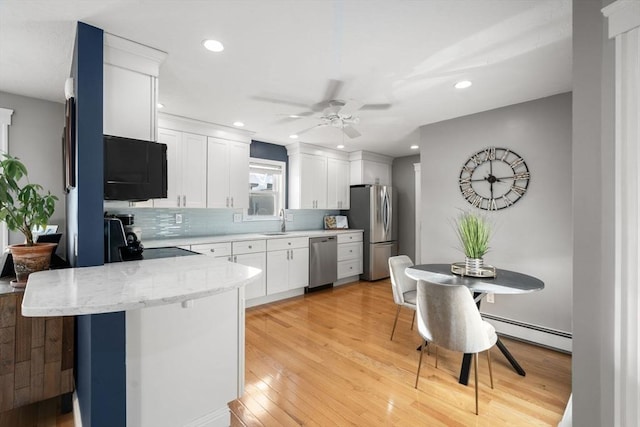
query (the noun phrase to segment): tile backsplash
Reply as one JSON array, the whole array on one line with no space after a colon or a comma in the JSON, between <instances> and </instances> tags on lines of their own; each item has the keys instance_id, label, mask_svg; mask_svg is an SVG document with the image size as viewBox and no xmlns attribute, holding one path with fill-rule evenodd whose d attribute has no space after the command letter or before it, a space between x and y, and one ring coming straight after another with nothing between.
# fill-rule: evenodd
<instances>
[{"instance_id":1,"label":"tile backsplash","mask_svg":"<svg viewBox=\"0 0 640 427\"><path fill-rule=\"evenodd\" d=\"M273 232L280 231L281 221L251 221L233 222L234 214L238 214L238 211L230 209L198 209L114 208L105 209L108 214L135 214L135 225L141 228L142 236L142 241L176 237L193 237L249 233ZM297 210L289 209L286 214L293 214L293 221L286 221L287 231L318 229L323 229L323 219L325 215L335 215L341 212L337 210ZM182 223L176 223L176 214L182 215Z\"/></svg>"}]
</instances>

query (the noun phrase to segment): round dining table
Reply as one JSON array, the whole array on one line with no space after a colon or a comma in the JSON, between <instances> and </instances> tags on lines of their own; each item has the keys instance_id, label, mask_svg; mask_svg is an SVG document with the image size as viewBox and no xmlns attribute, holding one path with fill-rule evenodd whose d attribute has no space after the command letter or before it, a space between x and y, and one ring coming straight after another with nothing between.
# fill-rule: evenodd
<instances>
[{"instance_id":1,"label":"round dining table","mask_svg":"<svg viewBox=\"0 0 640 427\"><path fill-rule=\"evenodd\" d=\"M520 294L538 291L544 289L544 281L526 274L500 269L495 269L495 277L482 277L464 276L452 273L450 264L418 264L406 269L404 274L415 280L423 280L445 286L464 285L474 293L474 298L479 310L482 297L488 293L501 294ZM498 336L497 346L519 375L525 376L526 373ZM472 354L464 354L459 379L459 383L467 385L469 377Z\"/></svg>"}]
</instances>

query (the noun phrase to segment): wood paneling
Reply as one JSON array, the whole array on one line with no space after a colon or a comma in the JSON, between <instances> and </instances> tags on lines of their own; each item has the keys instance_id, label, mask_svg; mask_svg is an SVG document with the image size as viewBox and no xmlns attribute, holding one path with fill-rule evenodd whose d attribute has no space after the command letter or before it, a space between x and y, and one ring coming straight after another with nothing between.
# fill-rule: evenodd
<instances>
[{"instance_id":1,"label":"wood paneling","mask_svg":"<svg viewBox=\"0 0 640 427\"><path fill-rule=\"evenodd\" d=\"M244 396L230 403L233 426L308 425L414 425L445 426L487 425L496 426L531 425L557 425L561 418L571 390L571 355L508 339L503 340L528 373L526 377L518 376L497 349L492 350L495 389L490 389L486 363L480 364L479 377L480 416L475 415L473 386L465 387L457 383L462 354L440 349L438 369L434 368L435 354L425 355L418 389L413 388L419 355L415 348L422 342L418 333L410 328L412 312L408 310L401 312L393 342L389 337L396 309L389 281L362 282L248 309L246 319L246 375Z\"/></svg>"},{"instance_id":2,"label":"wood paneling","mask_svg":"<svg viewBox=\"0 0 640 427\"><path fill-rule=\"evenodd\" d=\"M73 391L73 377L74 325L73 318L54 317L42 318L26 318L21 315L21 308L23 293L16 292L0 295L0 413L35 402Z\"/></svg>"}]
</instances>

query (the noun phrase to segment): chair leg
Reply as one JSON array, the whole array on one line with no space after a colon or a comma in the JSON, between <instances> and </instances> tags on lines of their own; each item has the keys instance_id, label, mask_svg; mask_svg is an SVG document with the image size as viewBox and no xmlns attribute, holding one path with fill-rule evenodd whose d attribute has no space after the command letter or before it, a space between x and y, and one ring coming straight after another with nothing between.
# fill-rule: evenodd
<instances>
[{"instance_id":1,"label":"chair leg","mask_svg":"<svg viewBox=\"0 0 640 427\"><path fill-rule=\"evenodd\" d=\"M422 360L424 352L425 346L426 348L428 344L426 340L422 346L422 349L421 349L419 361L416 378L414 389L415 388L417 389L420 373Z\"/></svg>"},{"instance_id":2,"label":"chair leg","mask_svg":"<svg viewBox=\"0 0 640 427\"><path fill-rule=\"evenodd\" d=\"M492 368L491 359L490 350L491 349L487 350L487 357L489 370L490 378L490 384L492 389L494 388L492 372Z\"/></svg>"},{"instance_id":3,"label":"chair leg","mask_svg":"<svg viewBox=\"0 0 640 427\"><path fill-rule=\"evenodd\" d=\"M479 412L478 409L478 354L474 352L473 356L474 364L474 370L475 392L475 412L477 416Z\"/></svg>"},{"instance_id":4,"label":"chair leg","mask_svg":"<svg viewBox=\"0 0 640 427\"><path fill-rule=\"evenodd\" d=\"M416 311L414 311L412 320L411 329L412 330L413 330L416 316Z\"/></svg>"},{"instance_id":5,"label":"chair leg","mask_svg":"<svg viewBox=\"0 0 640 427\"><path fill-rule=\"evenodd\" d=\"M402 306L398 305L396 314L393 326L390 340L392 340L394 334L398 319L401 307Z\"/></svg>"}]
</instances>

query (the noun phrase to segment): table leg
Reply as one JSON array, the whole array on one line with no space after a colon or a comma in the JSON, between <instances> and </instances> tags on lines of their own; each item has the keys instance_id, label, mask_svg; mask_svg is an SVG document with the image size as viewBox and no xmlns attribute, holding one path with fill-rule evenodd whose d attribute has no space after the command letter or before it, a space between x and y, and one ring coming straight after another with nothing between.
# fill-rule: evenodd
<instances>
[{"instance_id":1,"label":"table leg","mask_svg":"<svg viewBox=\"0 0 640 427\"><path fill-rule=\"evenodd\" d=\"M526 376L526 372L524 370L502 342L498 336L496 344L500 350L507 359L511 364L514 369L518 374L522 376Z\"/></svg>"},{"instance_id":2,"label":"table leg","mask_svg":"<svg viewBox=\"0 0 640 427\"><path fill-rule=\"evenodd\" d=\"M470 374L470 369L472 357L472 354L466 353L465 353L462 361L459 379L459 383L463 385L467 385L468 383L469 378Z\"/></svg>"}]
</instances>

